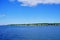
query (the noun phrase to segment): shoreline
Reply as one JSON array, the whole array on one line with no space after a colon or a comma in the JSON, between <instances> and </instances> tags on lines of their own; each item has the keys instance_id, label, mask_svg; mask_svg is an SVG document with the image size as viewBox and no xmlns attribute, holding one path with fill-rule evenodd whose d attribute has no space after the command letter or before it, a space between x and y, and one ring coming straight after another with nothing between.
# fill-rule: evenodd
<instances>
[{"instance_id":1,"label":"shoreline","mask_svg":"<svg viewBox=\"0 0 60 40\"><path fill-rule=\"evenodd\" d=\"M29 24L9 24L5 26L60 26L60 23L33 23Z\"/></svg>"}]
</instances>

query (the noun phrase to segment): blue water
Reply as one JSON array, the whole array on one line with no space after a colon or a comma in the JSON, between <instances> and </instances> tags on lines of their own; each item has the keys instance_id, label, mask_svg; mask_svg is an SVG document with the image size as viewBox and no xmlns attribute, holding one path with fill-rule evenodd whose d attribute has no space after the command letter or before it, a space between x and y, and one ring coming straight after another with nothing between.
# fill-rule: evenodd
<instances>
[{"instance_id":1,"label":"blue water","mask_svg":"<svg viewBox=\"0 0 60 40\"><path fill-rule=\"evenodd\" d=\"M0 40L60 40L60 26L0 26Z\"/></svg>"}]
</instances>

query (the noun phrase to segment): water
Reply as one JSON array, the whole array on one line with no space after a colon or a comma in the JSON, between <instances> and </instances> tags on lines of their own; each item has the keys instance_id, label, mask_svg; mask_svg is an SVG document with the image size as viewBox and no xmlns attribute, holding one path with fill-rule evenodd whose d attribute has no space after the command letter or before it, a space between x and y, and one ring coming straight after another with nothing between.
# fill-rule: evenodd
<instances>
[{"instance_id":1,"label":"water","mask_svg":"<svg viewBox=\"0 0 60 40\"><path fill-rule=\"evenodd\" d=\"M0 40L60 40L60 26L0 26Z\"/></svg>"}]
</instances>

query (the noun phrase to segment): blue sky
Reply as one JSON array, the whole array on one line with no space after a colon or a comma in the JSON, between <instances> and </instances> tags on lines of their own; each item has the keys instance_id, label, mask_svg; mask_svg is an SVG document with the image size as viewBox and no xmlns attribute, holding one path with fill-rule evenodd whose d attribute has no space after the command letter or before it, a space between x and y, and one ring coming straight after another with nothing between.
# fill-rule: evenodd
<instances>
[{"instance_id":1,"label":"blue sky","mask_svg":"<svg viewBox=\"0 0 60 40\"><path fill-rule=\"evenodd\" d=\"M33 0L29 1L31 0L28 1L28 0L23 1L25 0L21 1L22 0L12 0L14 1L10 0L0 0L0 25L9 24L19 24L24 23L22 24L27 23L60 23L60 1L59 0L55 1L51 0L52 1L41 2L41 0L40 1L40 2L36 0L31 1ZM38 2L39 2L39 3L38 4Z\"/></svg>"}]
</instances>

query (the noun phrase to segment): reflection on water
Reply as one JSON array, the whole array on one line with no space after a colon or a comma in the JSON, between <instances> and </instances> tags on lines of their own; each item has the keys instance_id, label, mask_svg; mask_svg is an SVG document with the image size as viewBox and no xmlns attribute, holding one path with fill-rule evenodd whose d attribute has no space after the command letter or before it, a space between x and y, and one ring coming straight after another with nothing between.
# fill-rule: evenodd
<instances>
[{"instance_id":1,"label":"reflection on water","mask_svg":"<svg viewBox=\"0 0 60 40\"><path fill-rule=\"evenodd\" d=\"M0 26L0 40L60 40L60 26L34 26L36 27L31 26L27 27L29 26Z\"/></svg>"}]
</instances>

